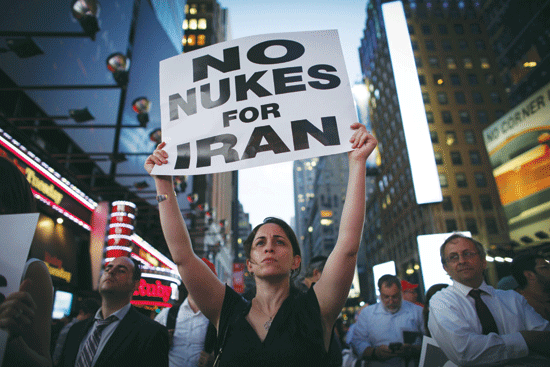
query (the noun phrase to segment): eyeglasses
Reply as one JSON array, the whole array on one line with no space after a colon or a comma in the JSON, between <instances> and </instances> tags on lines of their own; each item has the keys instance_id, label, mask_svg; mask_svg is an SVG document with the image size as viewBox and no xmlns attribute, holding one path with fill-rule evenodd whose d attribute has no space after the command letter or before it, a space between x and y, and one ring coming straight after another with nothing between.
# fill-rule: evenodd
<instances>
[{"instance_id":1,"label":"eyeglasses","mask_svg":"<svg viewBox=\"0 0 550 367\"><path fill-rule=\"evenodd\" d=\"M478 255L479 255L479 252L468 251L464 251L462 254L454 253L453 253L447 257L446 262L451 263L456 263L460 260L459 259L461 255L463 259L468 260L469 260L473 258Z\"/></svg>"}]
</instances>

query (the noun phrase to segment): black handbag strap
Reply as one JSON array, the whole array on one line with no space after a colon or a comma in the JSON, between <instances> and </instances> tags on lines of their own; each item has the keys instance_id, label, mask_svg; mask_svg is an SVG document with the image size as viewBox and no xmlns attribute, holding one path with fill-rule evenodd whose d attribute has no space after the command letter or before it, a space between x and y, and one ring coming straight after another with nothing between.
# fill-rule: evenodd
<instances>
[{"instance_id":1,"label":"black handbag strap","mask_svg":"<svg viewBox=\"0 0 550 367\"><path fill-rule=\"evenodd\" d=\"M213 367L218 367L220 362L221 356L224 348L227 341L227 336L230 329L236 324L238 320L241 316L245 316L248 312L250 308L251 304L249 303L244 304L241 312L235 312L232 318L229 319L222 338L217 340L218 347L215 353L215 357L216 356Z\"/></svg>"},{"instance_id":2,"label":"black handbag strap","mask_svg":"<svg viewBox=\"0 0 550 367\"><path fill-rule=\"evenodd\" d=\"M168 330L176 329L175 328L175 326L178 312L181 305L182 304L176 304L169 309L167 317L167 321L166 326Z\"/></svg>"},{"instance_id":3,"label":"black handbag strap","mask_svg":"<svg viewBox=\"0 0 550 367\"><path fill-rule=\"evenodd\" d=\"M209 322L205 338L204 349L205 352L210 353L214 352L216 344L217 336L217 331L214 325L210 322Z\"/></svg>"}]
</instances>

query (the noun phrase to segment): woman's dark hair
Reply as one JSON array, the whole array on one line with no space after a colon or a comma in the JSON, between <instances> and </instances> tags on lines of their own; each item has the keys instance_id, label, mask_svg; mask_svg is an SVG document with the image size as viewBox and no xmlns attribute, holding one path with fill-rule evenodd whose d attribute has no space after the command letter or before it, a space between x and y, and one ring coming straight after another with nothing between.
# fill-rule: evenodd
<instances>
[{"instance_id":1,"label":"woman's dark hair","mask_svg":"<svg viewBox=\"0 0 550 367\"><path fill-rule=\"evenodd\" d=\"M429 304L430 300L434 294L443 289L448 287L448 284L440 283L441 284L436 284L431 286L426 293L426 301L425 305L423 309L423 315L424 323L426 334L427 336L432 337L428 328L429 308Z\"/></svg>"},{"instance_id":2,"label":"woman's dark hair","mask_svg":"<svg viewBox=\"0 0 550 367\"><path fill-rule=\"evenodd\" d=\"M297 255L301 256L301 252L299 244L296 236L292 228L283 220L279 218L273 217L266 217L263 222L255 227L244 242L243 245L245 253L246 258L250 260L250 255L253 241L258 231L263 225L271 223L279 226L285 233L291 243L293 251L293 255ZM291 277L299 274L301 267L301 262L300 265L293 273Z\"/></svg>"},{"instance_id":3,"label":"woman's dark hair","mask_svg":"<svg viewBox=\"0 0 550 367\"><path fill-rule=\"evenodd\" d=\"M14 163L4 158L0 157L0 170L2 177L0 181L0 214L16 214L37 212L36 202L28 182L24 175Z\"/></svg>"}]
</instances>

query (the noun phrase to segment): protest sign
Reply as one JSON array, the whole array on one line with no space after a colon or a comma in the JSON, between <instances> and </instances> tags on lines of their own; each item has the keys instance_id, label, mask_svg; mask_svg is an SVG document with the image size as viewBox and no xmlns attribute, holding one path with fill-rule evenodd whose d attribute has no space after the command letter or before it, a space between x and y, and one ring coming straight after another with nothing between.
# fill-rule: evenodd
<instances>
[{"instance_id":1,"label":"protest sign","mask_svg":"<svg viewBox=\"0 0 550 367\"><path fill-rule=\"evenodd\" d=\"M20 214L0 215L0 292L6 297L10 294L19 290L22 274L34 235L39 216L38 212L28 214ZM8 335L7 331L0 329L0 364L1 366L7 341Z\"/></svg>"},{"instance_id":2,"label":"protest sign","mask_svg":"<svg viewBox=\"0 0 550 367\"><path fill-rule=\"evenodd\" d=\"M337 30L259 35L221 43L160 61L160 98L162 138L167 144L165 149L169 155L168 164L154 167L153 174L176 175L194 175L228 171L351 151L349 140L352 134L350 127L357 117Z\"/></svg>"}]
</instances>

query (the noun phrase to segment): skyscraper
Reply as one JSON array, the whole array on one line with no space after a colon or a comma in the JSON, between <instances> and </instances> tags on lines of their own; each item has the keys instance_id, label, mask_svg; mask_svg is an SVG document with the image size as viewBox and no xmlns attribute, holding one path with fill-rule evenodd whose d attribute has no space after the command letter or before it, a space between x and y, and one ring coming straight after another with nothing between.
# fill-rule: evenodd
<instances>
[{"instance_id":1,"label":"skyscraper","mask_svg":"<svg viewBox=\"0 0 550 367\"><path fill-rule=\"evenodd\" d=\"M367 20L360 50L361 65L366 85L372 93L369 103L373 128L378 140L382 162L374 201L368 204L367 218L380 222L380 233L368 230L364 232L370 266L393 259L396 263L398 276L417 284L420 280L417 235L459 231L470 231L472 235L494 251L509 247L507 223L504 217L482 137L482 130L503 114L508 107L506 95L497 75L498 69L482 22L480 4L474 1L443 1L431 2L417 1L389 2L374 0L367 4ZM431 143L430 149L419 159L418 152L427 145L417 143L423 140ZM400 52L408 47L412 51L409 60ZM402 85L404 76L413 78L414 83ZM435 181L429 170L435 163L437 170ZM423 189L429 185L436 188L426 193ZM440 189L440 199L435 195ZM418 99L412 94L417 91Z\"/></svg>"}]
</instances>

